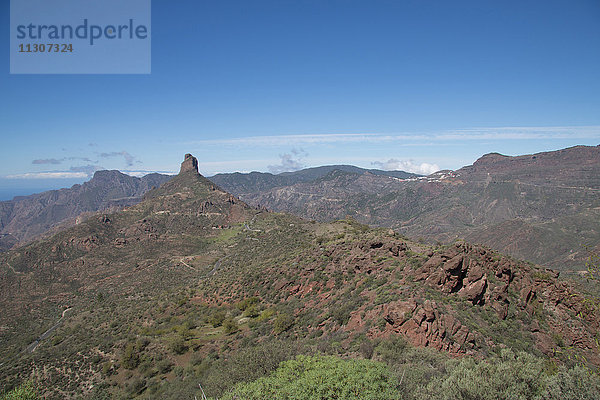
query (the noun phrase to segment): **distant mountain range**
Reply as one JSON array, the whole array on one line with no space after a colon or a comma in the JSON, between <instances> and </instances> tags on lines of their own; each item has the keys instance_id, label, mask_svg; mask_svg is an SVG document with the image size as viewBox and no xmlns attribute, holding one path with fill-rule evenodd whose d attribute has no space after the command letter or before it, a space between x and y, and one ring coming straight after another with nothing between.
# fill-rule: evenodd
<instances>
[{"instance_id":1,"label":"distant mountain range","mask_svg":"<svg viewBox=\"0 0 600 400\"><path fill-rule=\"evenodd\" d=\"M27 196L19 196L9 201L0 202L0 251L4 251L18 244L23 244L50 231L74 224L78 217L83 218L88 214L100 211L113 211L136 204L141 201L145 193L169 180L173 176L154 173L140 178L127 175L115 170L109 171L97 171L89 182L66 189L53 190ZM419 176L414 174L398 171L369 170L347 165L337 165L312 168L275 175L268 173L253 172L248 174L218 174L209 179L222 186L233 188L235 193L254 193L258 190L267 190L276 187L311 181L322 177L331 171L338 170L356 173L368 172L377 175L405 178Z\"/></svg>"},{"instance_id":2,"label":"distant mountain range","mask_svg":"<svg viewBox=\"0 0 600 400\"><path fill-rule=\"evenodd\" d=\"M386 171L375 169L365 169L349 165L330 165L303 169L298 171L276 174L256 172L246 173L234 173L218 174L208 178L230 192L240 196L249 195L266 191L279 187L289 186L302 183L311 182L326 176L334 171L340 171L353 174L363 174L368 173L377 176L392 177L404 179L419 177L419 175L402 171Z\"/></svg>"},{"instance_id":3,"label":"distant mountain range","mask_svg":"<svg viewBox=\"0 0 600 400\"><path fill-rule=\"evenodd\" d=\"M307 218L323 221L329 221L350 216L363 223L393 228L406 235L431 241L449 242L459 238L486 245L496 250L557 269L582 269L588 254L587 248L600 250L600 147L578 146L562 150L512 157L495 153L484 155L473 164L454 171L441 171L426 177L395 176L333 167L323 176L294 183L277 184L272 180L266 185L264 175L242 174L229 174L226 179L215 180L225 189L237 195L250 204L263 206L272 210L289 212Z\"/></svg>"},{"instance_id":4,"label":"distant mountain range","mask_svg":"<svg viewBox=\"0 0 600 400\"><path fill-rule=\"evenodd\" d=\"M86 213L92 213L103 210L115 210L139 202L144 194L153 187L157 187L171 178L171 176L156 174L150 174L140 178L130 176L115 170L110 171L106 170L96 172L91 180L81 185L75 185L67 189L53 190L27 196L16 197L12 200L0 202L0 250L5 250L20 242L27 242L57 227L62 224L71 225L75 223L77 218Z\"/></svg>"},{"instance_id":5,"label":"distant mountain range","mask_svg":"<svg viewBox=\"0 0 600 400\"><path fill-rule=\"evenodd\" d=\"M403 234L431 242L450 242L461 239L488 246L504 253L560 270L582 270L590 250L600 251L600 147L577 146L568 149L514 157L493 153L484 155L473 164L454 171L440 171L427 177L400 171L386 171L343 165L324 166L274 175L260 172L219 174L207 179L252 205L264 207L270 210L289 212L302 217L322 221L329 221L351 217L362 223L376 226L393 228ZM90 182L64 189L23 197L0 203L0 248L5 250L19 243L24 243L46 232L74 224L77 218L84 219L87 214L102 210L115 210L138 203L148 190L169 180L169 176L154 174L141 178L130 177L117 171L98 171Z\"/></svg>"}]
</instances>

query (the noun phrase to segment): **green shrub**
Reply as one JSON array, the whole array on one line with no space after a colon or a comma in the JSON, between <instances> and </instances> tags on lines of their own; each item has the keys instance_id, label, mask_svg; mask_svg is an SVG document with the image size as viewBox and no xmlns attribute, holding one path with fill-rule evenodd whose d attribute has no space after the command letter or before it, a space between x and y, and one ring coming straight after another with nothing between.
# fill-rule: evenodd
<instances>
[{"instance_id":1,"label":"green shrub","mask_svg":"<svg viewBox=\"0 0 600 400\"><path fill-rule=\"evenodd\" d=\"M243 311L243 316L251 318L255 318L259 316L261 314L257 305L252 305L245 309L244 313Z\"/></svg>"},{"instance_id":2,"label":"green shrub","mask_svg":"<svg viewBox=\"0 0 600 400\"><path fill-rule=\"evenodd\" d=\"M282 313L278 315L273 323L274 333L277 335L282 333L286 331L291 328L294 322L293 318L288 314L286 313Z\"/></svg>"},{"instance_id":3,"label":"green shrub","mask_svg":"<svg viewBox=\"0 0 600 400\"><path fill-rule=\"evenodd\" d=\"M128 343L126 346L121 359L121 364L124 368L129 369L134 369L138 366L140 361L138 352L135 345L132 343Z\"/></svg>"},{"instance_id":4,"label":"green shrub","mask_svg":"<svg viewBox=\"0 0 600 400\"><path fill-rule=\"evenodd\" d=\"M170 360L166 359L162 359L156 363L156 366L159 372L164 374L169 372L173 369L173 364Z\"/></svg>"},{"instance_id":5,"label":"green shrub","mask_svg":"<svg viewBox=\"0 0 600 400\"><path fill-rule=\"evenodd\" d=\"M267 309L263 311L262 312L258 318L258 321L265 321L270 319L274 314L274 313L273 309Z\"/></svg>"},{"instance_id":6,"label":"green shrub","mask_svg":"<svg viewBox=\"0 0 600 400\"><path fill-rule=\"evenodd\" d=\"M225 312L218 310L220 311L215 311L209 318L208 322L215 328L221 326L226 317L226 316Z\"/></svg>"},{"instance_id":7,"label":"green shrub","mask_svg":"<svg viewBox=\"0 0 600 400\"><path fill-rule=\"evenodd\" d=\"M112 375L115 371L114 372L113 363L110 361L108 361L102 364L102 372L104 376L108 376Z\"/></svg>"},{"instance_id":8,"label":"green shrub","mask_svg":"<svg viewBox=\"0 0 600 400\"><path fill-rule=\"evenodd\" d=\"M172 352L176 354L182 354L186 352L187 351L187 347L184 340L181 336L180 337L179 335L174 338L170 342L169 346Z\"/></svg>"},{"instance_id":9,"label":"green shrub","mask_svg":"<svg viewBox=\"0 0 600 400\"><path fill-rule=\"evenodd\" d=\"M594 400L600 398L600 376L580 366L576 366L570 370L562 366L557 373L548 378L546 388L543 397L544 400Z\"/></svg>"},{"instance_id":10,"label":"green shrub","mask_svg":"<svg viewBox=\"0 0 600 400\"><path fill-rule=\"evenodd\" d=\"M0 400L36 400L40 399L37 389L35 385L32 381L27 381L5 394L0 394Z\"/></svg>"},{"instance_id":11,"label":"green shrub","mask_svg":"<svg viewBox=\"0 0 600 400\"><path fill-rule=\"evenodd\" d=\"M460 361L441 382L434 381L428 385L428 392L434 395L434 399L453 400L469 399L488 400L496 400L501 398L508 400L526 400L535 399L542 394L546 376L544 372L544 361L528 353L522 352L516 354L505 348L499 356L487 361L477 361L472 358L465 358Z\"/></svg>"},{"instance_id":12,"label":"green shrub","mask_svg":"<svg viewBox=\"0 0 600 400\"><path fill-rule=\"evenodd\" d=\"M260 300L256 297L252 297L247 299L246 299L237 303L236 305L237 307L240 311L244 311L250 307L258 304Z\"/></svg>"},{"instance_id":13,"label":"green shrub","mask_svg":"<svg viewBox=\"0 0 600 400\"><path fill-rule=\"evenodd\" d=\"M345 360L332 356L298 356L297 358L285 362L269 377L261 378L253 382L239 385L231 392L224 396L223 400L244 399L250 400L257 399L292 399L296 400L361 399L369 400L384 399L399 399L399 393L395 390L392 376L384 364L369 360Z\"/></svg>"},{"instance_id":14,"label":"green shrub","mask_svg":"<svg viewBox=\"0 0 600 400\"><path fill-rule=\"evenodd\" d=\"M397 364L404 360L404 352L408 350L408 345L406 341L403 337L397 335L382 341L375 347L374 351L376 358L389 364Z\"/></svg>"},{"instance_id":15,"label":"green shrub","mask_svg":"<svg viewBox=\"0 0 600 400\"><path fill-rule=\"evenodd\" d=\"M127 384L127 390L130 394L135 395L139 394L140 393L146 388L146 384L145 380L139 378L135 378Z\"/></svg>"},{"instance_id":16,"label":"green shrub","mask_svg":"<svg viewBox=\"0 0 600 400\"><path fill-rule=\"evenodd\" d=\"M224 332L229 335L230 334L237 332L239 330L238 325L232 318L227 318L223 323Z\"/></svg>"},{"instance_id":17,"label":"green shrub","mask_svg":"<svg viewBox=\"0 0 600 400\"><path fill-rule=\"evenodd\" d=\"M223 393L238 383L252 381L271 373L276 370L281 362L291 359L302 351L303 347L297 342L293 342L270 339L259 344L239 350L227 358L221 358L211 361L210 356L201 364L206 367L200 376L200 380L205 391L209 395L221 397Z\"/></svg>"}]
</instances>

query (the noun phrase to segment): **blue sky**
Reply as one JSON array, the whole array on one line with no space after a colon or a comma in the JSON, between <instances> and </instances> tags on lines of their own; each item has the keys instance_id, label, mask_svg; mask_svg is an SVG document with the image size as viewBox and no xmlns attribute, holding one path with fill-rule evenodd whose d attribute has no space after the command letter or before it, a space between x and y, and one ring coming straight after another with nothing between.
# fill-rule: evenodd
<instances>
[{"instance_id":1,"label":"blue sky","mask_svg":"<svg viewBox=\"0 0 600 400\"><path fill-rule=\"evenodd\" d=\"M152 0L152 73L148 75L9 75L9 1L0 4L0 46L0 128L0 198L84 181L95 168L129 171L176 171L187 151L198 157L202 174L236 171L277 171L334 163L428 172L436 168L455 169L471 163L481 155L493 151L514 155L557 149L579 144L600 145L600 4L597 0L543 1L322 1L244 1Z\"/></svg>"}]
</instances>

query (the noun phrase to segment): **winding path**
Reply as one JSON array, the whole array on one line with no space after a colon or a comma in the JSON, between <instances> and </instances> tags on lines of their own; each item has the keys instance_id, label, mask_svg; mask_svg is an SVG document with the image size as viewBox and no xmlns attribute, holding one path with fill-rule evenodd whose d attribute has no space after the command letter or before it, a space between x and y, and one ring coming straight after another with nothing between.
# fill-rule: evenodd
<instances>
[{"instance_id":1,"label":"winding path","mask_svg":"<svg viewBox=\"0 0 600 400\"><path fill-rule=\"evenodd\" d=\"M71 308L66 308L62 313L62 315L55 325L54 325L46 331L27 347L25 351L31 353L36 349L41 342L42 341L48 338L53 332L55 330L59 327L65 317L66 313L71 310L73 309Z\"/></svg>"}]
</instances>

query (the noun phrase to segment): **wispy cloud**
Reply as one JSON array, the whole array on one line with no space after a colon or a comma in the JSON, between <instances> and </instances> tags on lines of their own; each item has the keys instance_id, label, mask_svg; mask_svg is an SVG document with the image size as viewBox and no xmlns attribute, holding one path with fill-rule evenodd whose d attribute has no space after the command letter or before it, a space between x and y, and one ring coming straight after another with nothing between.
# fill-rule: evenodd
<instances>
[{"instance_id":1,"label":"wispy cloud","mask_svg":"<svg viewBox=\"0 0 600 400\"><path fill-rule=\"evenodd\" d=\"M123 157L124 160L126 164L126 166L133 166L134 162L136 161L134 156L129 153L125 151L119 151L121 152L116 152L100 153L99 157L106 158L119 157Z\"/></svg>"},{"instance_id":2,"label":"wispy cloud","mask_svg":"<svg viewBox=\"0 0 600 400\"><path fill-rule=\"evenodd\" d=\"M390 159L384 162L376 161L371 163L379 169L386 170L399 170L424 175L429 175L440 170L440 168L437 164L423 163L418 163L411 159L407 160Z\"/></svg>"},{"instance_id":3,"label":"wispy cloud","mask_svg":"<svg viewBox=\"0 0 600 400\"><path fill-rule=\"evenodd\" d=\"M176 175L177 173L178 172L170 171L166 171L146 170L123 170L120 172L122 172L128 175L136 177L142 177L149 174L156 173L162 174L165 175Z\"/></svg>"},{"instance_id":4,"label":"wispy cloud","mask_svg":"<svg viewBox=\"0 0 600 400\"><path fill-rule=\"evenodd\" d=\"M32 164L40 165L53 164L51 165L61 164L63 160L64 159L56 159L52 158L50 159L37 159L32 161Z\"/></svg>"},{"instance_id":5,"label":"wispy cloud","mask_svg":"<svg viewBox=\"0 0 600 400\"><path fill-rule=\"evenodd\" d=\"M382 141L393 140L394 136L373 134L304 134L300 135L259 136L238 138L222 139L213 139L196 141L191 144L216 145L236 145L259 146L274 146L329 143L348 142L361 142Z\"/></svg>"},{"instance_id":6,"label":"wispy cloud","mask_svg":"<svg viewBox=\"0 0 600 400\"><path fill-rule=\"evenodd\" d=\"M84 166L76 166L70 167L70 171L73 172L79 172L86 173L88 177L89 176L93 175L94 172L104 169L104 168L98 165L86 165Z\"/></svg>"},{"instance_id":7,"label":"wispy cloud","mask_svg":"<svg viewBox=\"0 0 600 400\"><path fill-rule=\"evenodd\" d=\"M52 165L56 165L60 164L65 161L70 160L79 160L87 162L91 162L93 161L86 157L65 157L58 159L54 158L42 159L36 159L32 161L32 164L39 165L45 165L49 164Z\"/></svg>"},{"instance_id":8,"label":"wispy cloud","mask_svg":"<svg viewBox=\"0 0 600 400\"><path fill-rule=\"evenodd\" d=\"M330 143L353 143L402 142L409 144L416 142L429 143L462 140L466 141L481 140L517 140L540 139L581 139L600 138L600 126L559 126L555 127L507 127L473 128L432 132L372 133L324 134L306 134L244 137L236 138L200 140L187 144L207 145L271 146L293 146Z\"/></svg>"},{"instance_id":9,"label":"wispy cloud","mask_svg":"<svg viewBox=\"0 0 600 400\"><path fill-rule=\"evenodd\" d=\"M9 175L5 176L5 178L10 179L70 179L87 178L88 174L84 172L75 172L57 171L52 172L45 172L29 173Z\"/></svg>"},{"instance_id":10,"label":"wispy cloud","mask_svg":"<svg viewBox=\"0 0 600 400\"><path fill-rule=\"evenodd\" d=\"M541 139L570 139L579 138L581 139L600 138L600 126L557 126L555 127L506 127L484 128L473 128L447 131L439 134L436 137L453 140L518 140Z\"/></svg>"},{"instance_id":11,"label":"wispy cloud","mask_svg":"<svg viewBox=\"0 0 600 400\"><path fill-rule=\"evenodd\" d=\"M280 164L274 165L268 165L268 169L271 173L278 174L278 173L296 171L301 169L305 166L302 161L308 154L302 149L297 149L293 148L289 153L280 154Z\"/></svg>"}]
</instances>

